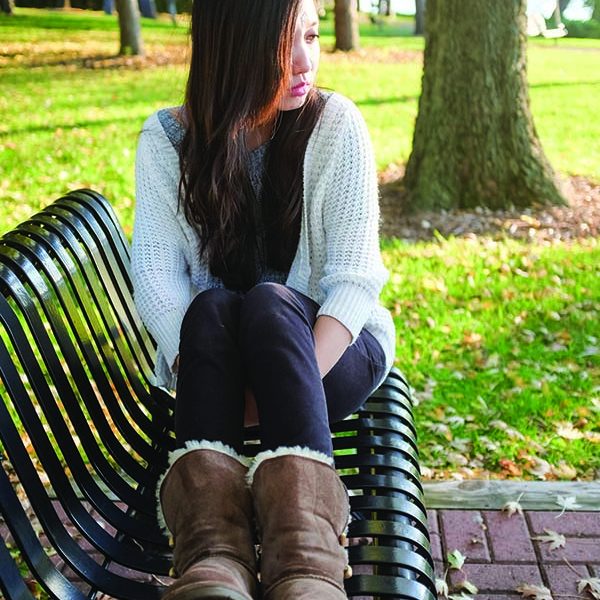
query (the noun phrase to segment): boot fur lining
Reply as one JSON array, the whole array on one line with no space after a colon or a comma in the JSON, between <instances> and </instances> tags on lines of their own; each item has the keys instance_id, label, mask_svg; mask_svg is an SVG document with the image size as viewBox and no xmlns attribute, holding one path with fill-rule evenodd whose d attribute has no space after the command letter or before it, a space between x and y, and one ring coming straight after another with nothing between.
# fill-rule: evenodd
<instances>
[{"instance_id":1,"label":"boot fur lining","mask_svg":"<svg viewBox=\"0 0 600 600\"><path fill-rule=\"evenodd\" d=\"M275 450L270 450L259 453L255 458L246 476L248 486L252 485L254 475L259 466L265 461L276 457L293 455L308 458L328 465L334 467L334 459L326 454L306 447L295 446L293 447L280 447Z\"/></svg>"},{"instance_id":2,"label":"boot fur lining","mask_svg":"<svg viewBox=\"0 0 600 600\"><path fill-rule=\"evenodd\" d=\"M225 454L236 460L247 468L251 463L251 459L237 453L234 449L229 446L217 441L200 440L191 440L185 442L185 447L174 450L169 453L167 470L158 478L156 489L157 513L157 518L160 529L166 536L171 533L166 523L163 512L160 497L160 493L162 485L172 466L181 458L187 454L196 450L211 450Z\"/></svg>"}]
</instances>

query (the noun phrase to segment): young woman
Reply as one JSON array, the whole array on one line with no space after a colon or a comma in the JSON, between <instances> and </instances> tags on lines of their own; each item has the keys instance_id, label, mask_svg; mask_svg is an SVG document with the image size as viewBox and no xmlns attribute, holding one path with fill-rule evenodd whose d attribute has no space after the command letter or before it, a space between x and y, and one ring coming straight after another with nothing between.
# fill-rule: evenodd
<instances>
[{"instance_id":1,"label":"young woman","mask_svg":"<svg viewBox=\"0 0 600 600\"><path fill-rule=\"evenodd\" d=\"M348 493L334 470L330 426L355 411L384 378L395 356L392 318L377 300L387 275L379 253L376 173L368 134L358 109L346 98L314 87L319 59L318 18L313 0L195 0L192 15L192 54L184 105L178 109L162 109L147 119L140 137L136 163L137 199L133 244L132 271L137 309L158 345L156 383L176 390L175 430L178 446L158 487L159 519L173 537L176 579L164 600L214 598L283 600L346 598L342 579L349 574L341 538L349 519ZM244 424L259 422L262 450L252 462L242 455ZM255 539L261 542L260 566L255 555Z\"/></svg>"}]
</instances>

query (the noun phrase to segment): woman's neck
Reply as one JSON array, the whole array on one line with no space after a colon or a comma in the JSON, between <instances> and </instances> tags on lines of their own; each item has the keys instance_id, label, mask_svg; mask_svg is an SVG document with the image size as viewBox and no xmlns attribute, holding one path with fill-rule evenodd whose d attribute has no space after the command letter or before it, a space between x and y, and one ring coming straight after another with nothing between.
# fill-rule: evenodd
<instances>
[{"instance_id":1,"label":"woman's neck","mask_svg":"<svg viewBox=\"0 0 600 600\"><path fill-rule=\"evenodd\" d=\"M251 151L259 147L274 137L275 129L278 120L274 118L264 125L255 128L247 131L245 139L247 149Z\"/></svg>"}]
</instances>

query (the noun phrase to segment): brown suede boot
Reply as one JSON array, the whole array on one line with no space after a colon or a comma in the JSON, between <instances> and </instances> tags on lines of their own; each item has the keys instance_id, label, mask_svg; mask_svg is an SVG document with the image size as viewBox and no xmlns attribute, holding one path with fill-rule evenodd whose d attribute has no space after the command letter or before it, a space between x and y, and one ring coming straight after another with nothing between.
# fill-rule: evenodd
<instances>
[{"instance_id":1,"label":"brown suede boot","mask_svg":"<svg viewBox=\"0 0 600 600\"><path fill-rule=\"evenodd\" d=\"M263 600L339 600L347 598L343 585L343 578L350 576L346 552L342 545L343 535L349 521L350 510L347 491L327 456L311 450L299 448L279 448L278 450L259 454L249 476L262 549L260 569Z\"/></svg>"},{"instance_id":2,"label":"brown suede boot","mask_svg":"<svg viewBox=\"0 0 600 600\"><path fill-rule=\"evenodd\" d=\"M188 442L185 449L175 451L170 458L171 466L158 486L159 506L159 518L171 534L174 545L174 571L179 577L163 596L163 600L228 599L233 600L250 600L256 596L256 565L252 500L246 480L247 468L242 457L223 444L211 442Z\"/></svg>"}]
</instances>

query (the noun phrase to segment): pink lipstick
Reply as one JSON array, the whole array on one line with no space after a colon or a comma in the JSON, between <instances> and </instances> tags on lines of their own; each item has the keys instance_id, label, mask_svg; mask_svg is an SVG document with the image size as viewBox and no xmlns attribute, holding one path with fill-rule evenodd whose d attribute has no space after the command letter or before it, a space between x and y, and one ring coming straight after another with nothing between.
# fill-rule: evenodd
<instances>
[{"instance_id":1,"label":"pink lipstick","mask_svg":"<svg viewBox=\"0 0 600 600\"><path fill-rule=\"evenodd\" d=\"M303 96L307 94L310 88L310 84L306 82L302 82L291 88L291 96L295 97L299 97Z\"/></svg>"}]
</instances>

